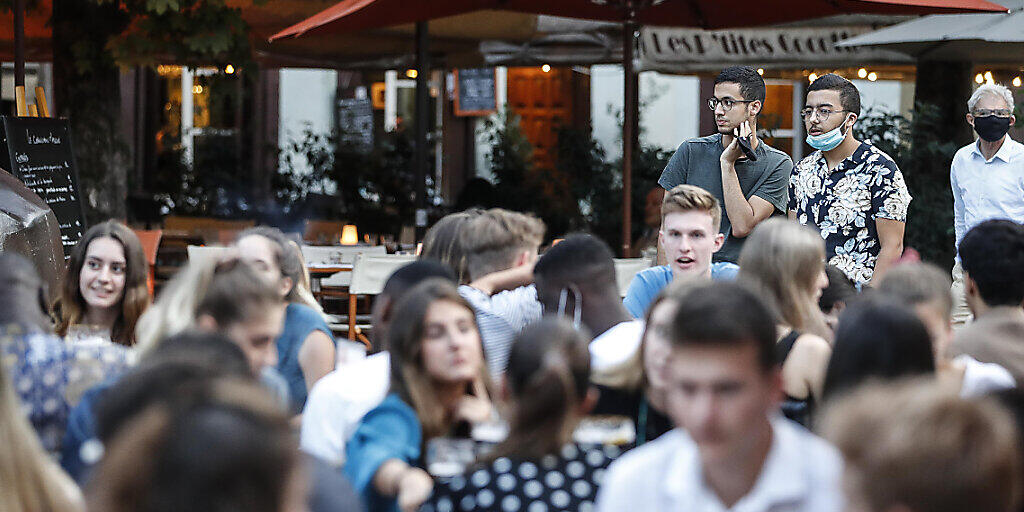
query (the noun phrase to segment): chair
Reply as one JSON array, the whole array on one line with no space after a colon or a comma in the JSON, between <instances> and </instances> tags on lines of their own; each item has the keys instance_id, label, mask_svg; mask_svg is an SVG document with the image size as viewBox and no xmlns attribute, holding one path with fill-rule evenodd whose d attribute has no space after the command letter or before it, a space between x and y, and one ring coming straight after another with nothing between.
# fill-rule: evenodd
<instances>
[{"instance_id":1,"label":"chair","mask_svg":"<svg viewBox=\"0 0 1024 512\"><path fill-rule=\"evenodd\" d=\"M162 236L162 230L141 230L135 229L134 232L139 240L146 258L147 266L147 287L151 298L154 294L155 280L155 271L156 259L158 250Z\"/></svg>"},{"instance_id":2,"label":"chair","mask_svg":"<svg viewBox=\"0 0 1024 512\"><path fill-rule=\"evenodd\" d=\"M652 267L652 260L645 258L614 258L617 286L621 297L625 297L631 282L635 275L647 268Z\"/></svg>"},{"instance_id":3,"label":"chair","mask_svg":"<svg viewBox=\"0 0 1024 512\"><path fill-rule=\"evenodd\" d=\"M381 293L388 278L399 268L417 259L415 255L361 254L356 257L351 275L351 282L348 292L349 303L348 326L348 339L353 340L357 339L357 334L369 346L369 341L362 335L361 330L370 326L367 325L357 325L356 309L358 296L363 295L373 296Z\"/></svg>"},{"instance_id":4,"label":"chair","mask_svg":"<svg viewBox=\"0 0 1024 512\"><path fill-rule=\"evenodd\" d=\"M189 245L187 248L189 262L204 262L213 259L215 260L219 258L228 251L228 247L216 246L201 246Z\"/></svg>"},{"instance_id":5,"label":"chair","mask_svg":"<svg viewBox=\"0 0 1024 512\"><path fill-rule=\"evenodd\" d=\"M342 246L320 247L303 245L302 252L308 266L348 264L352 265L360 254L377 255L387 255L386 246ZM325 288L342 288L350 286L351 272L339 272L321 279L319 283L321 292Z\"/></svg>"}]
</instances>

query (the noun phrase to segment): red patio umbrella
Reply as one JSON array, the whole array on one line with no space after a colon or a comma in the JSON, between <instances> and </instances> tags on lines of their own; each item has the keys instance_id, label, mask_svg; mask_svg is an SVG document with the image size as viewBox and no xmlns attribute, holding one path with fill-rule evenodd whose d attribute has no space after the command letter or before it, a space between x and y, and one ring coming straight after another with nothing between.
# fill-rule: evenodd
<instances>
[{"instance_id":1,"label":"red patio umbrella","mask_svg":"<svg viewBox=\"0 0 1024 512\"><path fill-rule=\"evenodd\" d=\"M417 23L418 76L417 81L417 207L422 208L425 150L426 70L426 21L478 10L503 10L623 23L623 61L625 80L623 143L623 253L628 257L631 243L631 189L632 157L638 141L638 78L633 66L636 30L640 24L663 26L692 26L708 29L775 24L845 14L913 15L976 12L1007 12L1006 7L984 0L776 0L732 2L721 0L343 0L333 6L272 36L270 40L313 34L342 33L409 23Z\"/></svg>"}]
</instances>

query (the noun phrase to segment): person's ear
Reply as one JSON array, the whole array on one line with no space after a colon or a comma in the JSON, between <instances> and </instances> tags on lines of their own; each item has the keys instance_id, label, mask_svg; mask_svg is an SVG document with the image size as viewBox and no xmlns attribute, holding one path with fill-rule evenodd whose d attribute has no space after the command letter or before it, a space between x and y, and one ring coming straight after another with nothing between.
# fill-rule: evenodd
<instances>
[{"instance_id":1,"label":"person's ear","mask_svg":"<svg viewBox=\"0 0 1024 512\"><path fill-rule=\"evenodd\" d=\"M972 114L968 112L965 116L967 122L973 129L974 123L974 118ZM1012 125L1012 120L1011 123Z\"/></svg>"},{"instance_id":2,"label":"person's ear","mask_svg":"<svg viewBox=\"0 0 1024 512\"><path fill-rule=\"evenodd\" d=\"M529 250L524 250L519 252L514 262L514 267L522 266L528 264L531 260L531 254Z\"/></svg>"},{"instance_id":3,"label":"person's ear","mask_svg":"<svg viewBox=\"0 0 1024 512\"><path fill-rule=\"evenodd\" d=\"M283 277L279 280L279 294L283 297L287 297L289 293L291 293L292 289L295 284L293 280L289 277Z\"/></svg>"},{"instance_id":4,"label":"person's ear","mask_svg":"<svg viewBox=\"0 0 1024 512\"><path fill-rule=\"evenodd\" d=\"M963 276L965 291L965 296L975 296L979 295L979 293L976 282L974 281L966 271L964 271Z\"/></svg>"},{"instance_id":5,"label":"person's ear","mask_svg":"<svg viewBox=\"0 0 1024 512\"><path fill-rule=\"evenodd\" d=\"M755 100L748 104L748 112L750 117L755 117L759 114L763 107L763 104L761 100Z\"/></svg>"},{"instance_id":6,"label":"person's ear","mask_svg":"<svg viewBox=\"0 0 1024 512\"><path fill-rule=\"evenodd\" d=\"M583 416L589 415L592 412L598 401L600 396L600 392L596 387L592 386L588 388L588 389L586 394L578 407L578 415Z\"/></svg>"},{"instance_id":7,"label":"person's ear","mask_svg":"<svg viewBox=\"0 0 1024 512\"><path fill-rule=\"evenodd\" d=\"M216 320L209 314L203 313L198 316L196 320L196 325L199 330L207 332L215 332L219 330L219 326Z\"/></svg>"},{"instance_id":8,"label":"person's ear","mask_svg":"<svg viewBox=\"0 0 1024 512\"><path fill-rule=\"evenodd\" d=\"M716 233L714 240L713 252L716 252L720 250L724 244L725 236L721 233Z\"/></svg>"}]
</instances>

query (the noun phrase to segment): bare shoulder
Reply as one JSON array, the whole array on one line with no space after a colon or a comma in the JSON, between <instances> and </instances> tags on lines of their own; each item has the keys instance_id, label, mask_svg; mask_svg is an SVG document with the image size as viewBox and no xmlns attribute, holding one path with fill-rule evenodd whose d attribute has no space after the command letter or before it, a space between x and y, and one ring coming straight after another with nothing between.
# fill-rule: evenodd
<instances>
[{"instance_id":1,"label":"bare shoulder","mask_svg":"<svg viewBox=\"0 0 1024 512\"><path fill-rule=\"evenodd\" d=\"M794 352L802 354L806 357L817 359L830 357L831 353L831 345L823 338L814 334L806 333L799 336L796 341L793 348Z\"/></svg>"}]
</instances>

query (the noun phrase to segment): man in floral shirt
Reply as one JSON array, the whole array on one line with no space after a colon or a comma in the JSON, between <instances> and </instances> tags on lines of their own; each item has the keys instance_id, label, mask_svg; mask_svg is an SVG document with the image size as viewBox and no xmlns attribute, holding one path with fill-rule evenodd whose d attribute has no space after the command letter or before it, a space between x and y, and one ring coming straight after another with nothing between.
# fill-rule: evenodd
<instances>
[{"instance_id":1,"label":"man in floral shirt","mask_svg":"<svg viewBox=\"0 0 1024 512\"><path fill-rule=\"evenodd\" d=\"M790 181L789 216L802 224L812 226L819 230L826 244L826 258L859 286L871 284L874 277L881 276L902 254L907 211L911 198L901 172L892 158L872 145L854 138L852 128L860 114L860 93L851 82L835 74L827 74L817 79L808 87L805 106L801 112L807 133L807 143L816 150L796 166Z\"/></svg>"}]
</instances>

